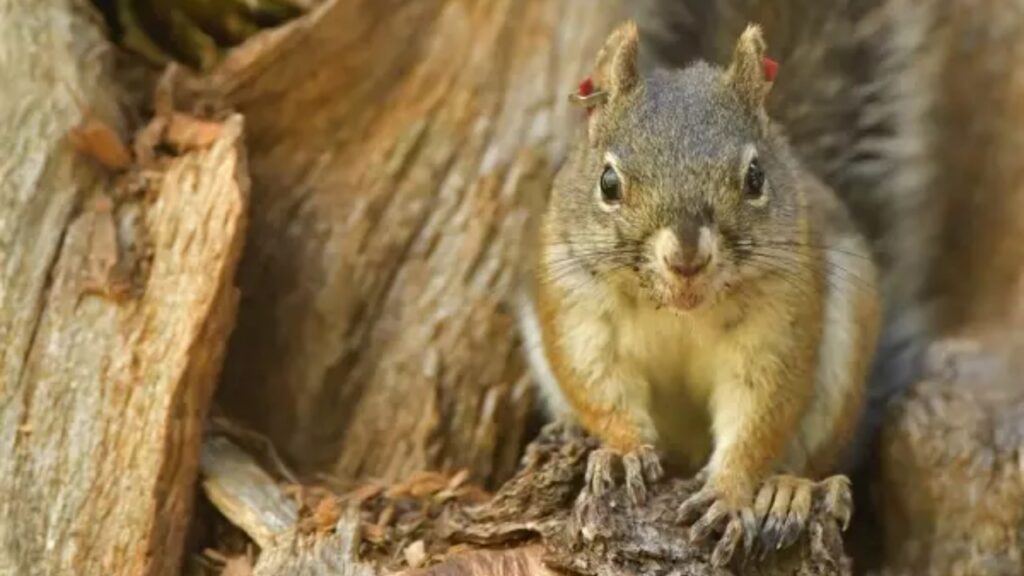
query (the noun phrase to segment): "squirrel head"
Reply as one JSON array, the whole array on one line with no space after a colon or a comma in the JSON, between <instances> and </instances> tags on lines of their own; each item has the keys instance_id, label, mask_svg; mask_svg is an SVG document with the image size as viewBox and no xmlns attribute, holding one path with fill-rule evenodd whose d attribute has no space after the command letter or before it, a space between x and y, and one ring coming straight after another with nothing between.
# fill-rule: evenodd
<instances>
[{"instance_id":1,"label":"squirrel head","mask_svg":"<svg viewBox=\"0 0 1024 576\"><path fill-rule=\"evenodd\" d=\"M612 32L599 54L588 86L592 91L573 98L588 108L587 132L558 176L548 216L548 261L562 270L571 263L585 279L604 279L636 297L645 295L657 304L690 310L787 263L769 262L787 258L806 232L804 206L791 152L766 115L764 102L774 79L774 63L764 58L765 44L759 27L750 25L738 40L731 63L724 69L700 61L684 69L658 70L642 77L637 62L639 37L635 24L629 21Z\"/></svg>"}]
</instances>

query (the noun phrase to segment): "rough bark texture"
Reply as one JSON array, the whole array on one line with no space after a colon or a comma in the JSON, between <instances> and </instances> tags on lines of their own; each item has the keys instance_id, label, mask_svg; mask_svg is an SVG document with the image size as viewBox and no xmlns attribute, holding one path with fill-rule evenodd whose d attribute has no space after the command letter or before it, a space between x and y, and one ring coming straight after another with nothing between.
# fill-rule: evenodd
<instances>
[{"instance_id":1,"label":"rough bark texture","mask_svg":"<svg viewBox=\"0 0 1024 576\"><path fill-rule=\"evenodd\" d=\"M0 574L167 574L176 571L192 503L201 429L238 303L232 279L241 250L247 185L242 158L240 117L230 120L212 149L183 156L132 184L127 177L114 182L73 149L66 134L84 118L76 99L117 124L105 42L86 11L74 2L0 2L0 68L4 93L0 105L0 361Z\"/></svg>"},{"instance_id":2,"label":"rough bark texture","mask_svg":"<svg viewBox=\"0 0 1024 576\"><path fill-rule=\"evenodd\" d=\"M568 427L550 426L528 449L518 473L491 498L466 482L466 474L419 473L396 485L367 484L341 497L308 487L303 502L303 518L293 529L281 530L278 526L281 489L267 476L250 472L257 466L245 454L221 438L208 439L206 451L220 459L203 458L204 487L223 512L237 519L244 530L253 535L276 533L267 543L254 570L258 574L364 574L401 572L407 576L493 574L516 576L544 576L563 570L583 574L669 574L699 576L722 573L709 565L709 547L689 544L688 530L676 521L676 510L694 488L689 481L667 480L649 486L649 499L642 505L630 504L623 487L612 487L606 492L583 491L588 458L597 442ZM849 562L843 555L839 525L816 501L807 531L793 548L745 563L737 557L732 568L753 576L849 574Z\"/></svg>"},{"instance_id":3,"label":"rough bark texture","mask_svg":"<svg viewBox=\"0 0 1024 576\"><path fill-rule=\"evenodd\" d=\"M906 400L895 408L883 441L882 498L890 572L914 574L1003 575L1019 574L1024 561L1024 506L1024 471L1020 457L1024 450L1024 392L1019 385L1020 370L1009 370L1004 346L992 341L981 343L964 340L936 345L933 353L940 358L930 379L918 384Z\"/></svg>"},{"instance_id":4,"label":"rough bark texture","mask_svg":"<svg viewBox=\"0 0 1024 576\"><path fill-rule=\"evenodd\" d=\"M1024 552L1024 511L1021 506L1024 399L1020 379L1024 346L1024 245L1019 240L1024 232L1024 164L1021 160L1024 138L1024 71L1017 63L1024 57L1024 9L1019 3L985 2L938 2L928 48L944 82L937 90L936 108L931 111L932 155L936 160L935 197L948 200L937 277L932 285L940 297L943 342L934 345L931 371L888 416L883 443L879 493L889 569L908 574L1020 574Z\"/></svg>"},{"instance_id":5,"label":"rough bark texture","mask_svg":"<svg viewBox=\"0 0 1024 576\"><path fill-rule=\"evenodd\" d=\"M220 398L225 407L270 435L302 472L328 469L343 480L363 475L395 480L421 469L470 469L474 478L486 482L509 477L521 448L532 396L510 308L510 297L531 211L527 207L543 198L581 114L564 98L578 83L619 14L614 0L579 3L568 0L426 1L364 1L327 2L314 13L233 56L204 84L246 114L253 182L253 224L240 276L243 293L238 329L231 345Z\"/></svg>"}]
</instances>

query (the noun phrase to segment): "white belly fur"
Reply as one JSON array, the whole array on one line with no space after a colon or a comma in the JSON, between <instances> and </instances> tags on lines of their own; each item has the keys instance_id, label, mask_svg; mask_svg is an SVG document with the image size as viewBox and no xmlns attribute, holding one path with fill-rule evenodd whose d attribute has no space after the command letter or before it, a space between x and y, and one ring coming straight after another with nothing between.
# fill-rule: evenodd
<instances>
[{"instance_id":1,"label":"white belly fur","mask_svg":"<svg viewBox=\"0 0 1024 576\"><path fill-rule=\"evenodd\" d=\"M708 408L711 391L718 377L717 367L725 360L730 339L707 331L715 322L666 309L656 309L648 304L635 304L597 287L590 287L586 298L574 298L575 303L562 311L560 344L590 395L631 415L641 428L648 440L674 455L675 459L697 467L706 460L712 447L710 418Z\"/></svg>"}]
</instances>

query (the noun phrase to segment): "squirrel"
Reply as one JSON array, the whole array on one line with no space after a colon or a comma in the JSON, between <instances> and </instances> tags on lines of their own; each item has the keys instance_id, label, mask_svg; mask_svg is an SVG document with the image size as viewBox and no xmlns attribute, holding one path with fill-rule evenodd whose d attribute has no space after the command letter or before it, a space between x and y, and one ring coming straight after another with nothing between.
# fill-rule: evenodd
<instances>
[{"instance_id":1,"label":"squirrel","mask_svg":"<svg viewBox=\"0 0 1024 576\"><path fill-rule=\"evenodd\" d=\"M845 526L852 514L848 479L836 473L859 424L882 321L880 279L869 239L861 232L842 198L804 166L766 110L765 101L774 83L776 63L766 59L762 28L750 24L739 37L725 69L698 60L683 68L641 71L639 31L632 20L613 31L598 55L595 68L574 99L587 109L587 127L555 180L540 232L533 279L521 318L531 365L556 412L575 420L605 446L592 457L588 474L594 484L607 484L611 459L621 455L628 493L638 502L644 499L644 484L661 476L660 461L697 473L701 486L679 509L695 541L721 533L711 558L714 565L727 565L741 543L749 554L756 541L771 550L794 543L809 515L814 490L824 490L830 511Z\"/></svg>"}]
</instances>

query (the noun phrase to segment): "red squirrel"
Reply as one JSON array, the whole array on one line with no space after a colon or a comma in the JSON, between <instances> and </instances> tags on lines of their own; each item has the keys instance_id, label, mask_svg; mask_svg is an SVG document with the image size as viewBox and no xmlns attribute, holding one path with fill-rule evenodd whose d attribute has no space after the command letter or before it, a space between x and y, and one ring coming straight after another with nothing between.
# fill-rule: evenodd
<instances>
[{"instance_id":1,"label":"red squirrel","mask_svg":"<svg viewBox=\"0 0 1024 576\"><path fill-rule=\"evenodd\" d=\"M533 366L553 404L604 443L590 464L598 474L609 474L611 457L623 457L628 491L642 501L644 480L658 477L660 457L673 466L698 472L702 486L680 510L696 540L722 533L711 558L717 566L728 563L740 543L749 550L756 538L775 549L796 541L810 512L813 490L824 490L837 521L847 523L852 510L847 479L836 474L838 459L856 429L880 324L880 298L870 248L834 192L802 167L763 105L776 73L758 26L749 26L737 41L731 63L724 69L700 61L684 68L640 73L637 26L627 21L608 36L589 81L574 99L589 110L585 130L555 181L541 229L534 276L523 324Z\"/></svg>"}]
</instances>

